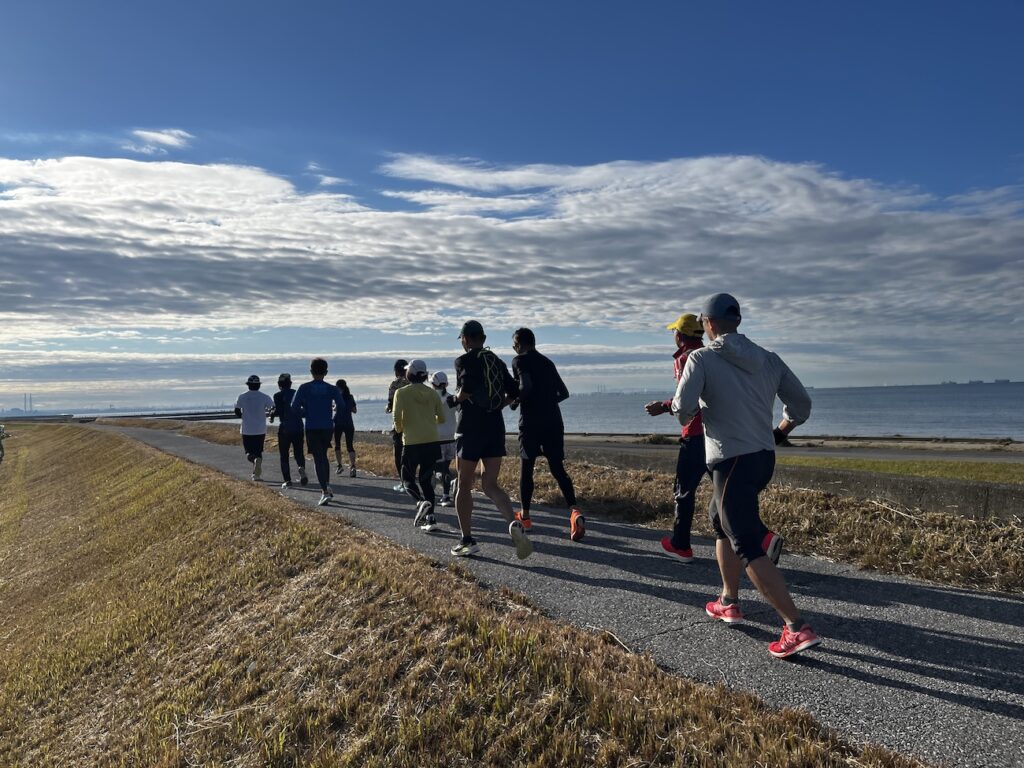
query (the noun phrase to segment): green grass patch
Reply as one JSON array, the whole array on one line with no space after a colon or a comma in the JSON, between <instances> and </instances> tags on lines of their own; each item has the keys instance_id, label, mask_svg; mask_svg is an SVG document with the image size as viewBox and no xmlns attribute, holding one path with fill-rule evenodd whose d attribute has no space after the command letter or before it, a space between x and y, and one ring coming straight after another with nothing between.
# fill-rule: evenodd
<instances>
[{"instance_id":1,"label":"green grass patch","mask_svg":"<svg viewBox=\"0 0 1024 768\"><path fill-rule=\"evenodd\" d=\"M771 710L753 696L688 681L661 672L649 657L627 653L612 640L547 620L512 593L481 590L457 565L442 569L416 553L282 498L268 489L237 482L113 434L73 426L21 429L14 464L0 466L0 531L0 764L16 766L114 765L351 766L819 766L915 766L918 762L879 749L851 746L803 713Z\"/></svg>"},{"instance_id":2,"label":"green grass patch","mask_svg":"<svg viewBox=\"0 0 1024 768\"><path fill-rule=\"evenodd\" d=\"M778 465L859 471L932 478L1011 484L1024 484L1024 463L1008 462L953 461L940 459L920 461L823 457L788 456L783 453L776 454Z\"/></svg>"}]
</instances>

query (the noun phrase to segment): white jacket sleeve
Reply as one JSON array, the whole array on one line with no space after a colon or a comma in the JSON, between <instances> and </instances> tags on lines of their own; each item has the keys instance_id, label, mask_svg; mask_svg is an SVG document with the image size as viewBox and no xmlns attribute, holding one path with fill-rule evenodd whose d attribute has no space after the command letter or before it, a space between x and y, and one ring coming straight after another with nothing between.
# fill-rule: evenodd
<instances>
[{"instance_id":1,"label":"white jacket sleeve","mask_svg":"<svg viewBox=\"0 0 1024 768\"><path fill-rule=\"evenodd\" d=\"M797 426L804 423L809 417L811 412L811 399L805 388L796 375L779 359L783 369L783 374L778 387L778 396L784 405L783 417Z\"/></svg>"},{"instance_id":2,"label":"white jacket sleeve","mask_svg":"<svg viewBox=\"0 0 1024 768\"><path fill-rule=\"evenodd\" d=\"M677 416L680 424L686 425L699 410L699 399L704 387L705 379L704 367L700 363L700 356L690 355L687 360L677 386L676 392L673 398L671 406L672 413Z\"/></svg>"}]
</instances>

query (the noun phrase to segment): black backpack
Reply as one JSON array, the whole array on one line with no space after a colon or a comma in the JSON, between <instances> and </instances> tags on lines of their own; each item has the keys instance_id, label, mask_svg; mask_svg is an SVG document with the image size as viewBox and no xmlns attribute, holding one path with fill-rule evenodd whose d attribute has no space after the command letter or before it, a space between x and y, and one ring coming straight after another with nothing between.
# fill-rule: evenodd
<instances>
[{"instance_id":1,"label":"black backpack","mask_svg":"<svg viewBox=\"0 0 1024 768\"><path fill-rule=\"evenodd\" d=\"M501 411L505 404L505 398L506 380L508 376L507 368L504 362L488 348L482 348L477 353L477 359L481 365L482 385L472 392L470 398L474 405L487 412Z\"/></svg>"}]
</instances>

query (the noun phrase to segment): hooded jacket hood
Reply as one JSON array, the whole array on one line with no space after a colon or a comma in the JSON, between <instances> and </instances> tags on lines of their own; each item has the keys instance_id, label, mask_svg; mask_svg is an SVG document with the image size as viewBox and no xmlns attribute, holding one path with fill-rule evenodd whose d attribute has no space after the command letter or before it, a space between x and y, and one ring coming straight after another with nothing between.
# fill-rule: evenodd
<instances>
[{"instance_id":1,"label":"hooded jacket hood","mask_svg":"<svg viewBox=\"0 0 1024 768\"><path fill-rule=\"evenodd\" d=\"M750 340L745 335L738 333L727 333L719 336L708 344L707 348L734 366L748 373L757 373L763 369L768 357L768 352Z\"/></svg>"}]
</instances>

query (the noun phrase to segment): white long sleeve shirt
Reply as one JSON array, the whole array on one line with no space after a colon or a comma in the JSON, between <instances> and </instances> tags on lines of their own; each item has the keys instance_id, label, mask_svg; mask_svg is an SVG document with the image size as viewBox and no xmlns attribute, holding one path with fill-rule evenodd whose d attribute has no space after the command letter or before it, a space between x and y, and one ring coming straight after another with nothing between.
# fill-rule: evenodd
<instances>
[{"instance_id":1,"label":"white long sleeve shirt","mask_svg":"<svg viewBox=\"0 0 1024 768\"><path fill-rule=\"evenodd\" d=\"M775 448L773 433L773 408L776 395L784 403L784 418L798 425L806 421L811 411L811 400L804 386L777 354L762 348L738 332L720 335L707 346L690 353L672 401L672 411L683 425L700 409L704 426L706 459L709 466L731 457Z\"/></svg>"}]
</instances>

